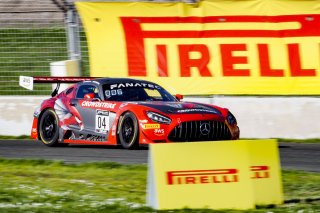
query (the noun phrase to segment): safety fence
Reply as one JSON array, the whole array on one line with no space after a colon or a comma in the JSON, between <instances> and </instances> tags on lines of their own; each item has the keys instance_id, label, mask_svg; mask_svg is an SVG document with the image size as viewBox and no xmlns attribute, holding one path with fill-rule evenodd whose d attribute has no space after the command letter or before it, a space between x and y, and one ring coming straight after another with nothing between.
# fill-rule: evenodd
<instances>
[{"instance_id":1,"label":"safety fence","mask_svg":"<svg viewBox=\"0 0 320 213\"><path fill-rule=\"evenodd\" d=\"M19 87L19 75L34 76L46 76L50 75L50 63L60 61L71 59L80 59L81 75L88 75L88 71L89 65L86 38L79 18L73 6L72 2L51 0L23 0L19 1L3 0L0 3L0 95L29 95L42 94L47 95L51 89L51 85L35 85L34 91L31 92Z\"/></svg>"}]
</instances>

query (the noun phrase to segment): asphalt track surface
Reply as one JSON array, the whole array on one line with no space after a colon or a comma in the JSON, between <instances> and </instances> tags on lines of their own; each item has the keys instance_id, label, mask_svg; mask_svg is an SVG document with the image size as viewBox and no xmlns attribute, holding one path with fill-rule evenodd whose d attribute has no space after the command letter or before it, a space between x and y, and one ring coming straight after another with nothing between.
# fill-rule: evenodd
<instances>
[{"instance_id":1,"label":"asphalt track surface","mask_svg":"<svg viewBox=\"0 0 320 213\"><path fill-rule=\"evenodd\" d=\"M39 141L25 140L0 140L0 158L23 159L38 159L61 160L67 163L75 163L105 161L122 163L127 164L147 164L148 158L148 148L142 148L138 150L126 150L119 147L107 146L86 146L74 145L66 147L48 147L44 145ZM320 143L309 144L301 143L279 143L280 158L282 169L289 169L316 172L320 172Z\"/></svg>"}]
</instances>

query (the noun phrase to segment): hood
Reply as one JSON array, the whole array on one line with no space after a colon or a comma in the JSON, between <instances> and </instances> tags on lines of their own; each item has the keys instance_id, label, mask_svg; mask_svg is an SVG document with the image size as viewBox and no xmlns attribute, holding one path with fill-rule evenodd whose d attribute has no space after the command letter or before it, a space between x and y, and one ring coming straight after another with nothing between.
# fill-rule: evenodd
<instances>
[{"instance_id":1,"label":"hood","mask_svg":"<svg viewBox=\"0 0 320 213\"><path fill-rule=\"evenodd\" d=\"M153 108L167 114L215 114L222 115L222 113L217 109L212 106L205 105L205 104L189 102L140 102L137 104L142 105L148 107Z\"/></svg>"}]
</instances>

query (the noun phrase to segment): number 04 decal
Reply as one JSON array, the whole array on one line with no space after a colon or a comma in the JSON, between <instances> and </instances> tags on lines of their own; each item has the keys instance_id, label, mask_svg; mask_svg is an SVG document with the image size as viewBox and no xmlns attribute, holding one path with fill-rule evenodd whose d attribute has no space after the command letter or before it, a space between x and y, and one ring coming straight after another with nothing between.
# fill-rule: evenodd
<instances>
[{"instance_id":1,"label":"number 04 decal","mask_svg":"<svg viewBox=\"0 0 320 213\"><path fill-rule=\"evenodd\" d=\"M95 126L95 131L99 133L108 133L110 128L109 125L109 111L98 110L96 111Z\"/></svg>"}]
</instances>

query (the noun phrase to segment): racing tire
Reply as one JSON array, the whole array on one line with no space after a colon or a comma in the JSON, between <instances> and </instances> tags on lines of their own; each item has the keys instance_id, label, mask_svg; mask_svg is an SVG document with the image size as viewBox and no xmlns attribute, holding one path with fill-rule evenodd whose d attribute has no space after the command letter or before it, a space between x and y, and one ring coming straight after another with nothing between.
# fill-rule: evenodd
<instances>
[{"instance_id":1,"label":"racing tire","mask_svg":"<svg viewBox=\"0 0 320 213\"><path fill-rule=\"evenodd\" d=\"M52 147L56 146L60 146L59 142L58 144L59 130L59 125L58 127L59 120L57 115L53 109L47 109L42 115L40 119L39 125L38 130L39 128L39 136L41 141L47 146Z\"/></svg>"},{"instance_id":2,"label":"racing tire","mask_svg":"<svg viewBox=\"0 0 320 213\"><path fill-rule=\"evenodd\" d=\"M126 112L123 116L119 124L118 128L119 132L118 137L119 141L123 148L128 149L133 149L138 147L138 140L139 130L138 121L135 115L131 112Z\"/></svg>"}]
</instances>

